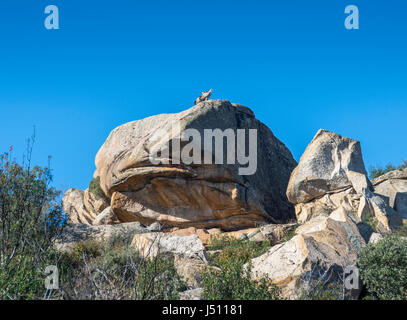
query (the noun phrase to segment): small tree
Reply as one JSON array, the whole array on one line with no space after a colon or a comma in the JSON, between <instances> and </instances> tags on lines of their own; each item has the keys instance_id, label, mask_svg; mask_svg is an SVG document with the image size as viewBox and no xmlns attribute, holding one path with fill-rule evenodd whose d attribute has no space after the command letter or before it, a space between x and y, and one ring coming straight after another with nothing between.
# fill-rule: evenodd
<instances>
[{"instance_id":1,"label":"small tree","mask_svg":"<svg viewBox=\"0 0 407 320\"><path fill-rule=\"evenodd\" d=\"M39 299L45 290L43 273L46 266L51 265L55 258L53 247L53 241L61 230L63 219L63 213L59 199L60 193L50 186L52 179L50 167L43 168L38 166L31 167L31 156L34 137L28 141L26 159L21 165L12 160L12 146L10 152L0 155L0 299Z\"/></svg>"},{"instance_id":2,"label":"small tree","mask_svg":"<svg viewBox=\"0 0 407 320\"><path fill-rule=\"evenodd\" d=\"M360 269L360 275L368 291L379 299L388 300L394 300L407 299L407 239L393 235L391 235L374 244L369 244L360 251L358 262Z\"/></svg>"}]
</instances>

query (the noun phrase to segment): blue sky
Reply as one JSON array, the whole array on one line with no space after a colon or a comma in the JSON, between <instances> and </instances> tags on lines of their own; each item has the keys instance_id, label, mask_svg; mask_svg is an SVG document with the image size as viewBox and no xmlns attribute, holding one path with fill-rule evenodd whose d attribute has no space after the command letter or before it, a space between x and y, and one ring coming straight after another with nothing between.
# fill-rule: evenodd
<instances>
[{"instance_id":1,"label":"blue sky","mask_svg":"<svg viewBox=\"0 0 407 320\"><path fill-rule=\"evenodd\" d=\"M261 121L268 125L277 137L284 142L298 160L318 129L324 128L361 141L366 166L400 162L407 154L407 2L402 0L370 1L314 0L256 1L224 0L192 1L127 1L29 0L19 1L1 0L0 5L0 151L7 151L10 145L14 146L16 156L20 159L26 140L32 133L32 125L36 126L37 140L33 155L35 163L44 165L51 154L55 186L65 191L69 187L86 188L94 170L94 157L112 129L121 124L156 114L178 112L189 107L202 90L214 89L213 98L222 98L250 107ZM58 5L60 13L60 30L44 29L45 7L51 4ZM345 30L345 7L350 4L358 5L360 13L360 30Z\"/></svg>"}]
</instances>

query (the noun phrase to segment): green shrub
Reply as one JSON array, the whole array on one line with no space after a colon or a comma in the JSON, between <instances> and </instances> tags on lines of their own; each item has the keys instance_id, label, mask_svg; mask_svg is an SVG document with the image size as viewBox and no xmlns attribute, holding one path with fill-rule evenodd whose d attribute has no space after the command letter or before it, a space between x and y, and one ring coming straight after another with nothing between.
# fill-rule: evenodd
<instances>
[{"instance_id":1,"label":"green shrub","mask_svg":"<svg viewBox=\"0 0 407 320\"><path fill-rule=\"evenodd\" d=\"M366 223L373 231L373 232L377 232L377 223L378 223L373 213L369 212L368 213L363 215L362 218L362 222Z\"/></svg>"},{"instance_id":2,"label":"green shrub","mask_svg":"<svg viewBox=\"0 0 407 320\"><path fill-rule=\"evenodd\" d=\"M406 168L407 168L407 161L403 159L403 163L401 165L397 166L395 166L389 163L384 168L380 166L375 166L377 167L371 166L369 169L369 175L370 179L374 179L391 171L398 170L402 170Z\"/></svg>"},{"instance_id":3,"label":"green shrub","mask_svg":"<svg viewBox=\"0 0 407 320\"><path fill-rule=\"evenodd\" d=\"M407 299L407 240L392 234L374 244L369 244L360 251L358 261L361 277L369 293L380 299L389 300L398 299Z\"/></svg>"},{"instance_id":4,"label":"green shrub","mask_svg":"<svg viewBox=\"0 0 407 320\"><path fill-rule=\"evenodd\" d=\"M212 259L214 263L221 265L222 261L231 259L244 263L248 262L255 257L259 256L266 252L270 248L270 244L266 241L262 242L258 242L247 240L239 240L235 238L226 236L221 237L213 237L208 247L208 250L222 250L222 252L213 259Z\"/></svg>"},{"instance_id":5,"label":"green shrub","mask_svg":"<svg viewBox=\"0 0 407 320\"><path fill-rule=\"evenodd\" d=\"M44 168L37 166L31 168L30 157L32 145L29 141L26 162L20 165L13 160L10 153L0 154L0 299L38 299L43 297L45 292L44 283L45 276L43 272L48 265L55 265L56 257L53 242L61 230L64 219L59 199L60 193L49 185L52 180L51 171L49 167Z\"/></svg>"},{"instance_id":6,"label":"green shrub","mask_svg":"<svg viewBox=\"0 0 407 320\"><path fill-rule=\"evenodd\" d=\"M159 256L151 260L140 257L136 251L127 244L129 243L116 237L104 243L100 243L93 240L86 240L75 245L72 251L65 253L59 264L62 294L64 299L85 300L152 300L171 300L178 299L178 293L186 288L176 271L173 257L169 255Z\"/></svg>"},{"instance_id":7,"label":"green shrub","mask_svg":"<svg viewBox=\"0 0 407 320\"><path fill-rule=\"evenodd\" d=\"M100 185L100 178L98 175L97 177L92 179L89 184L89 189L88 187L89 192L90 192L100 197L105 198L106 198L106 196L102 189Z\"/></svg>"},{"instance_id":8,"label":"green shrub","mask_svg":"<svg viewBox=\"0 0 407 320\"><path fill-rule=\"evenodd\" d=\"M287 230L282 240L282 242L286 242L292 239L296 234L296 230L300 225L298 222L297 224Z\"/></svg>"},{"instance_id":9,"label":"green shrub","mask_svg":"<svg viewBox=\"0 0 407 320\"><path fill-rule=\"evenodd\" d=\"M208 250L222 250L221 254L211 257L212 262L218 265L220 269L209 268L203 275L202 283L204 290L203 295L205 299L214 300L269 300L278 299L280 294L279 290L269 279L265 278L257 280L252 280L250 276L250 264L246 268L243 266L253 258L262 254L268 250L270 246L268 242L259 243L247 240L239 240L228 237L219 237L211 240Z\"/></svg>"}]
</instances>

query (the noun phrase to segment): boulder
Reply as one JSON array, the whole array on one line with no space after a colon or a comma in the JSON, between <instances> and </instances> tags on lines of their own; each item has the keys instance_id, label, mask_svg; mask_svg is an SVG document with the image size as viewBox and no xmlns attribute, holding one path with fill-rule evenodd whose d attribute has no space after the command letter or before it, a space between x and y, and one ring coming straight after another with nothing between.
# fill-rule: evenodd
<instances>
[{"instance_id":1,"label":"boulder","mask_svg":"<svg viewBox=\"0 0 407 320\"><path fill-rule=\"evenodd\" d=\"M143 257L152 259L153 258L160 254L165 254L169 253L183 258L192 259L205 263L208 262L205 248L202 243L196 235L188 236L184 236L173 234L168 234L161 232L149 232L151 233L137 234L135 235L132 241L131 246L137 250Z\"/></svg>"},{"instance_id":2,"label":"boulder","mask_svg":"<svg viewBox=\"0 0 407 320\"><path fill-rule=\"evenodd\" d=\"M287 189L287 197L295 206L296 215L299 222L305 222L317 216L328 216L338 208L355 213L359 222L372 213L376 221L378 230L383 233L389 233L401 224L401 220L395 211L385 203L381 196L373 192L373 187L367 176L364 164L360 145L358 141L321 129L317 133L306 149L298 165L294 170L291 175Z\"/></svg>"},{"instance_id":3,"label":"boulder","mask_svg":"<svg viewBox=\"0 0 407 320\"><path fill-rule=\"evenodd\" d=\"M383 240L383 236L379 233L372 233L371 235L368 243L370 244L374 244L381 240L382 238Z\"/></svg>"},{"instance_id":4,"label":"boulder","mask_svg":"<svg viewBox=\"0 0 407 320\"><path fill-rule=\"evenodd\" d=\"M269 241L273 245L277 244L283 241L289 232L293 232L297 225L297 224L293 223L289 224L271 224L260 227L257 232L247 235L251 241L258 241L256 242Z\"/></svg>"},{"instance_id":5,"label":"boulder","mask_svg":"<svg viewBox=\"0 0 407 320\"><path fill-rule=\"evenodd\" d=\"M84 191L77 189L69 189L65 194L62 200L63 207L64 213L68 216L68 220L73 223L81 223L85 224L90 225L94 224L97 216L103 212L104 217L108 212L104 210L109 207L109 203L107 198L101 197L91 192L87 189ZM120 222L114 218L114 214L110 213L111 219L110 223L115 223ZM106 223L100 222L103 218L105 222L108 220L100 216L96 224L106 224Z\"/></svg>"},{"instance_id":6,"label":"boulder","mask_svg":"<svg viewBox=\"0 0 407 320\"><path fill-rule=\"evenodd\" d=\"M360 144L358 141L349 138L343 137L335 133L320 129L306 149L300 160L299 164L294 170L291 175L287 190L287 197L292 204L305 203L330 193L334 193L348 189L352 187L360 192L364 188L371 188L370 182L367 178L366 170L364 164Z\"/></svg>"},{"instance_id":7,"label":"boulder","mask_svg":"<svg viewBox=\"0 0 407 320\"><path fill-rule=\"evenodd\" d=\"M346 267L356 266L358 250L366 244L350 214L343 209L338 209L328 217L321 216L315 217L298 228L295 235L290 241L273 246L265 254L251 260L251 273L253 278L259 278L267 276L282 289L283 297L290 299L297 299L312 283L331 283L343 287L343 275ZM357 296L359 292L353 292L353 297Z\"/></svg>"},{"instance_id":8,"label":"boulder","mask_svg":"<svg viewBox=\"0 0 407 320\"><path fill-rule=\"evenodd\" d=\"M176 254L174 257L174 266L176 270L178 275L182 277L182 279L186 284L190 288L197 288L201 285L203 277L203 273L209 268L215 268L217 267L210 266L206 263L197 259L185 258Z\"/></svg>"},{"instance_id":9,"label":"boulder","mask_svg":"<svg viewBox=\"0 0 407 320\"><path fill-rule=\"evenodd\" d=\"M68 220L73 223L80 223L84 224L91 225L93 221L96 217L96 213L92 211L87 211L84 202L84 198L85 192L81 190L75 189L69 189L65 194L62 201L64 213L68 216Z\"/></svg>"},{"instance_id":10,"label":"boulder","mask_svg":"<svg viewBox=\"0 0 407 320\"><path fill-rule=\"evenodd\" d=\"M69 250L80 241L89 240L89 239L101 242L108 240L116 236L118 236L130 242L133 238L135 234L149 232L146 227L139 222L135 222L131 223L123 223L115 225L105 225L95 226L79 223L69 223L63 228L62 232L55 241L57 249L64 251Z\"/></svg>"},{"instance_id":11,"label":"boulder","mask_svg":"<svg viewBox=\"0 0 407 320\"><path fill-rule=\"evenodd\" d=\"M101 213L97 215L93 222L93 225L107 225L116 224L120 223L120 222L114 213L110 206L106 208Z\"/></svg>"},{"instance_id":12,"label":"boulder","mask_svg":"<svg viewBox=\"0 0 407 320\"><path fill-rule=\"evenodd\" d=\"M202 297L204 291L203 288L198 288L194 289L190 289L180 293L180 300L203 300Z\"/></svg>"},{"instance_id":13,"label":"boulder","mask_svg":"<svg viewBox=\"0 0 407 320\"><path fill-rule=\"evenodd\" d=\"M400 214L403 219L407 220L407 169L401 170L395 170L387 173L371 181L374 187L374 192L385 197L386 202L396 211Z\"/></svg>"},{"instance_id":14,"label":"boulder","mask_svg":"<svg viewBox=\"0 0 407 320\"><path fill-rule=\"evenodd\" d=\"M125 124L113 130L96 156L96 168L95 177L100 177L100 184L105 194L111 198L111 206L117 217L124 222L139 221L147 225L157 221L166 226L206 228L219 228L229 230L254 227L265 222L282 223L295 219L294 207L288 202L285 192L291 172L297 164L291 153L282 142L275 137L269 128L256 119L252 111L248 108L219 99L202 102L187 110L176 114L162 114ZM228 146L235 145L235 140L228 144L228 140L236 138L239 129L246 134L246 141L238 142L236 150L241 153L249 149L253 156L247 165L237 160L231 152L226 152ZM177 144L181 145L182 154L191 154L187 150L198 148L202 152L195 152L195 159L191 161L175 152ZM209 140L205 138L209 130L216 130L227 135L228 139ZM256 132L257 138L249 142L248 135ZM189 142L184 141L187 136Z\"/></svg>"}]
</instances>

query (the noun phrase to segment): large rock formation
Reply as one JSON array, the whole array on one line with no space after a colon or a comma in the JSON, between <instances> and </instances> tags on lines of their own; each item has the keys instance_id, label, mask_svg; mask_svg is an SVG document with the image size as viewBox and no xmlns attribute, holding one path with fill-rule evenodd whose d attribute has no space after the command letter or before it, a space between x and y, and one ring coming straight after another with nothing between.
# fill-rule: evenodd
<instances>
[{"instance_id":1,"label":"large rock formation","mask_svg":"<svg viewBox=\"0 0 407 320\"><path fill-rule=\"evenodd\" d=\"M397 170L389 172L373 180L372 181L374 187L375 193L379 194L385 197L388 204L401 215L404 220L407 220L407 168L402 170Z\"/></svg>"},{"instance_id":2,"label":"large rock formation","mask_svg":"<svg viewBox=\"0 0 407 320\"><path fill-rule=\"evenodd\" d=\"M157 221L168 226L205 228L220 227L227 230L252 227L265 222L281 223L295 219L293 206L288 202L285 193L290 174L296 164L289 150L273 134L264 124L257 120L250 109L224 100L208 100L178 114L163 114L125 124L113 130L96 156L96 168L95 177L100 177L101 187L105 193L111 200L111 208L121 222L139 221L145 224L150 224ZM205 135L208 129L221 129L229 138L205 143ZM231 143L241 155L249 152L250 163L246 164L236 161L236 154L227 153L227 142ZM189 154L190 149L200 148L201 152L196 154L193 163L173 152L179 142L184 156ZM235 143L237 129L246 129L245 141ZM248 135L249 129L257 129L257 138L249 143ZM192 142L184 141L187 135L193 135ZM215 151L222 148L221 152L222 160ZM214 164L207 164L207 159L214 160ZM195 137L196 133L200 135L201 140ZM159 165L155 160L164 160Z\"/></svg>"},{"instance_id":3,"label":"large rock formation","mask_svg":"<svg viewBox=\"0 0 407 320\"><path fill-rule=\"evenodd\" d=\"M287 190L287 198L294 204L298 221L305 222L316 216L322 215L326 216L338 208L343 208L348 211L357 213L358 218L362 219L368 215L373 215L377 222L377 227L382 233L387 233L400 224L400 220L396 212L386 204L383 198L373 192L373 188L367 176L359 142L325 130L319 130L303 154L299 163L292 173L290 179Z\"/></svg>"}]
</instances>

